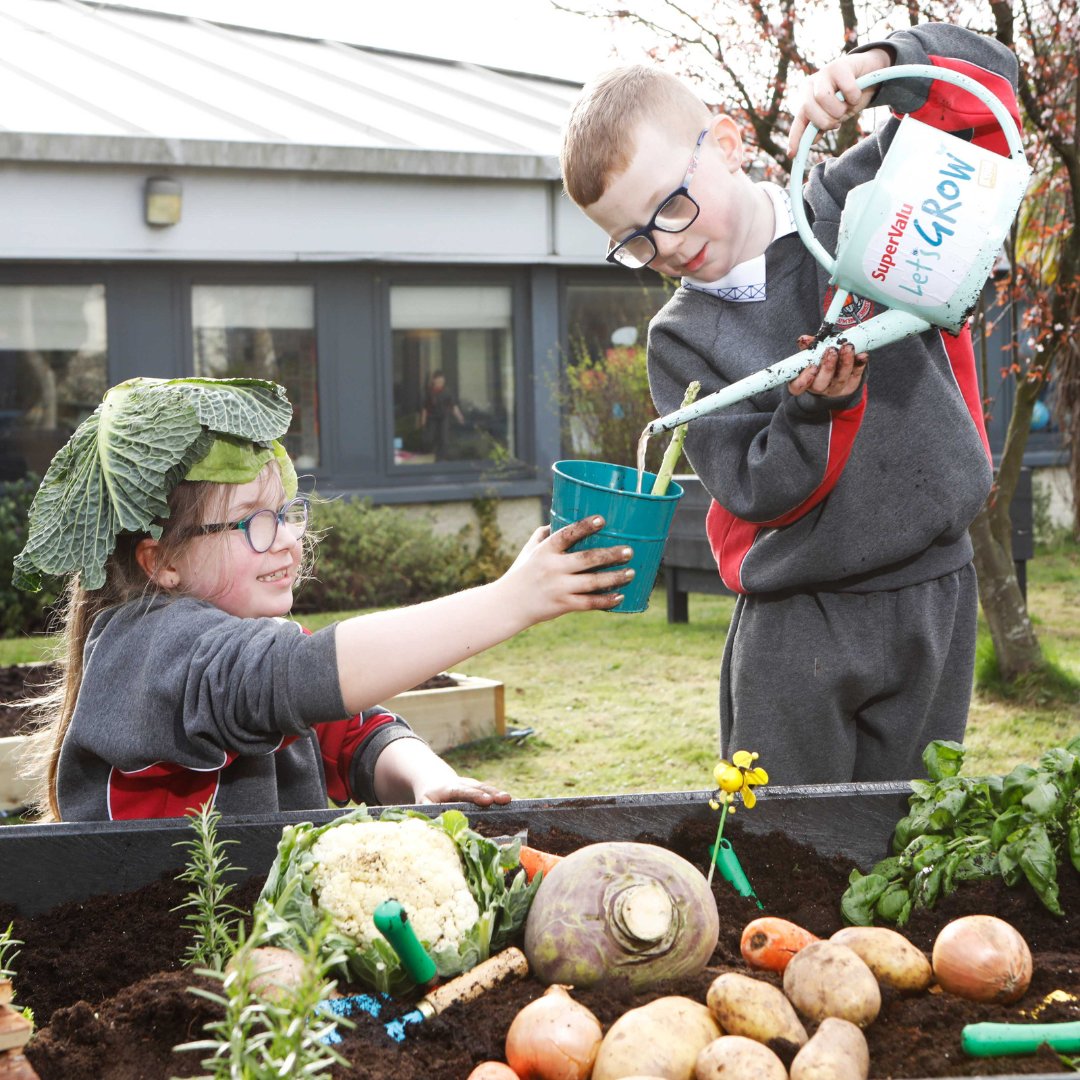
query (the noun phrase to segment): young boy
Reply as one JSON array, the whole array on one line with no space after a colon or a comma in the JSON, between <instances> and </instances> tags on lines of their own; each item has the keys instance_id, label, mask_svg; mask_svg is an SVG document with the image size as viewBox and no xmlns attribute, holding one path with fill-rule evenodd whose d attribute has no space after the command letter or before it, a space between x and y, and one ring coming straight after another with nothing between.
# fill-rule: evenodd
<instances>
[{"instance_id":1,"label":"young boy","mask_svg":"<svg viewBox=\"0 0 1080 1080\"><path fill-rule=\"evenodd\" d=\"M757 750L775 781L786 784L905 779L923 774L921 751L931 739L962 740L970 702L978 595L967 528L989 494L992 475L970 338L966 329L957 338L935 330L875 351L873 369L847 345L830 351L788 384L689 424L687 457L714 499L707 517L708 535L724 582L738 595L722 661L720 689L721 751ZM648 67L634 65L602 76L585 88L568 121L562 155L566 191L610 237L608 260L682 278L682 285L651 323L648 350L651 393L660 415L678 408L688 382L699 379L703 397L790 354L798 337L817 330L830 297L827 276L795 233L787 192L769 183L753 183L744 171L745 148L735 121L711 111L678 79ZM815 74L791 131L790 153L809 122L827 131L872 101L1004 153L1004 138L991 113L977 98L940 81L895 79L861 92L854 80L889 64L935 64L971 75L1005 102L1015 119L1016 61L1005 47L957 27L937 23L901 32L847 54ZM803 194L816 237L834 253L840 212L850 189L873 178L899 124L895 116L841 156L813 169ZM840 327L873 317L875 305L855 296L844 309Z\"/></svg>"}]
</instances>

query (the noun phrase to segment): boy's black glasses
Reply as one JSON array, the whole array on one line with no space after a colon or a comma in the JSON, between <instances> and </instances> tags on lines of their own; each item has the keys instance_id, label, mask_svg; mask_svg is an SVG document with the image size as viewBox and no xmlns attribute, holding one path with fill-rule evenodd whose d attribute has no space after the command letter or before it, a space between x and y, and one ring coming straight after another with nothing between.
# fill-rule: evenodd
<instances>
[{"instance_id":1,"label":"boy's black glasses","mask_svg":"<svg viewBox=\"0 0 1080 1080\"><path fill-rule=\"evenodd\" d=\"M248 543L254 552L263 553L269 550L276 540L279 526L283 525L291 529L295 538L301 538L306 531L309 514L308 501L303 498L296 498L282 505L281 510L261 509L236 522L205 524L194 528L195 534L207 534L231 530L238 530L243 532Z\"/></svg>"},{"instance_id":2,"label":"boy's black glasses","mask_svg":"<svg viewBox=\"0 0 1080 1080\"><path fill-rule=\"evenodd\" d=\"M607 261L633 269L645 268L656 256L658 251L651 236L654 230L669 233L678 233L687 229L696 219L701 209L689 193L688 188L698 166L701 146L709 129L705 129L699 135L688 167L681 185L661 202L647 226L635 231L620 242L612 242L606 256Z\"/></svg>"}]
</instances>

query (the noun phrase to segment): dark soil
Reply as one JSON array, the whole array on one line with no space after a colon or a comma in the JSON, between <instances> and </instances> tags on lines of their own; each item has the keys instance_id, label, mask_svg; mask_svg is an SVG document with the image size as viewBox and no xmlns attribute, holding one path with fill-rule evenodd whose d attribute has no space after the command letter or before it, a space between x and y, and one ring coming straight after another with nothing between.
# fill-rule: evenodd
<instances>
[{"instance_id":1,"label":"dark soil","mask_svg":"<svg viewBox=\"0 0 1080 1080\"><path fill-rule=\"evenodd\" d=\"M53 664L24 664L0 667L0 738L19 734L29 718L26 709L13 704L41 693L43 685L55 677L56 670Z\"/></svg>"},{"instance_id":2,"label":"dark soil","mask_svg":"<svg viewBox=\"0 0 1080 1080\"><path fill-rule=\"evenodd\" d=\"M30 719L27 710L14 703L38 695L45 684L56 677L56 667L52 663L14 665L0 668L0 738L21 734ZM429 678L412 689L419 690L451 687L457 685L458 680L448 673L442 673Z\"/></svg>"},{"instance_id":3,"label":"dark soil","mask_svg":"<svg viewBox=\"0 0 1080 1080\"><path fill-rule=\"evenodd\" d=\"M32 1007L40 1027L26 1053L43 1080L153 1080L197 1075L201 1053L171 1053L173 1045L202 1036L202 1025L215 1014L213 1006L187 990L201 981L179 965L187 941L180 913L170 911L183 899L184 887L164 880L134 893L66 905L33 919L15 918L14 935L25 942L16 961L16 1000ZM1080 997L1080 875L1067 866L1061 872L1063 919L1050 914L1025 887L1008 891L998 882L966 883L934 911L918 911L904 933L928 953L941 926L963 913L993 913L1008 920L1023 934L1034 954L1034 977L1028 993L1013 1006L977 1005L937 991L908 997L885 991L880 1017L867 1029L872 1077L980 1076L1067 1071L1061 1060L1045 1047L1037 1054L1005 1058L966 1059L959 1046L962 1026L978 1021L1080 1021L1080 1000L1044 1002L1051 991L1062 990ZM464 1080L479 1061L502 1058L505 1034L516 1011L543 992L538 980L531 978L502 987L411 1030L403 1044L392 1041L381 1027L393 1012L377 1020L361 1017L340 1047L352 1070L336 1068L332 1076L381 1080ZM732 821L727 830L767 913L783 916L824 937L841 927L837 904L851 867L843 860L828 860L778 834L749 840ZM709 982L725 970L747 971L738 950L742 926L762 913L752 901L739 897L717 876L713 882L721 919L721 938L708 968L700 976L636 995L620 984L576 991L574 996L592 1010L606 1028L626 1010L668 992L704 1001ZM704 869L702 857L712 839L711 830L695 824L669 845ZM533 845L563 854L581 845L577 837L551 833L529 837ZM251 906L261 883L250 879L232 897L242 907ZM11 915L0 910L0 927Z\"/></svg>"}]
</instances>

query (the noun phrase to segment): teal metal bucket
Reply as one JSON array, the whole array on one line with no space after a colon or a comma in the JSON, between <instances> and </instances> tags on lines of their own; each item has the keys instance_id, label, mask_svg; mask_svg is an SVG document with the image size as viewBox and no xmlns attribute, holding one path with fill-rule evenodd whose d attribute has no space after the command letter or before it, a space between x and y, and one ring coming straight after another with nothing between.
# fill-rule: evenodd
<instances>
[{"instance_id":1,"label":"teal metal bucket","mask_svg":"<svg viewBox=\"0 0 1080 1080\"><path fill-rule=\"evenodd\" d=\"M672 480L665 495L657 496L648 493L655 480L655 473L644 472L641 493L637 492L637 470L630 467L586 460L565 460L554 463L551 514L551 526L553 531L586 517L602 516L606 523L603 529L575 545L573 549L625 546L632 547L633 556L627 565L635 571L634 579L618 590L624 594L624 600L610 611L621 613L646 611L659 568L666 540L678 500L683 494L682 487Z\"/></svg>"}]
</instances>

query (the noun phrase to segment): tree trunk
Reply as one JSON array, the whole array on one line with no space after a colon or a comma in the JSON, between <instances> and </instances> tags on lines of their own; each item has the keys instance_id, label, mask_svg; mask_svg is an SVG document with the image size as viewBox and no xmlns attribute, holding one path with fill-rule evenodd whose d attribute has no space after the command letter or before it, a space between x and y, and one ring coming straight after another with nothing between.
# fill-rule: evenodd
<instances>
[{"instance_id":1,"label":"tree trunk","mask_svg":"<svg viewBox=\"0 0 1080 1080\"><path fill-rule=\"evenodd\" d=\"M974 544L980 601L993 644L1001 678L1008 682L1037 668L1042 662L1041 649L1033 628L1019 584L1011 554L1011 545L1001 545L994 536L991 523L994 510L988 500L969 529Z\"/></svg>"},{"instance_id":2,"label":"tree trunk","mask_svg":"<svg viewBox=\"0 0 1080 1080\"><path fill-rule=\"evenodd\" d=\"M1012 551L1010 505L1017 486L1033 408L1042 385L1042 380L1023 379L1017 385L1014 407L994 488L969 530L973 543L981 606L990 632L1002 679L1009 682L1038 668L1042 662L1042 654L1016 574Z\"/></svg>"}]
</instances>

